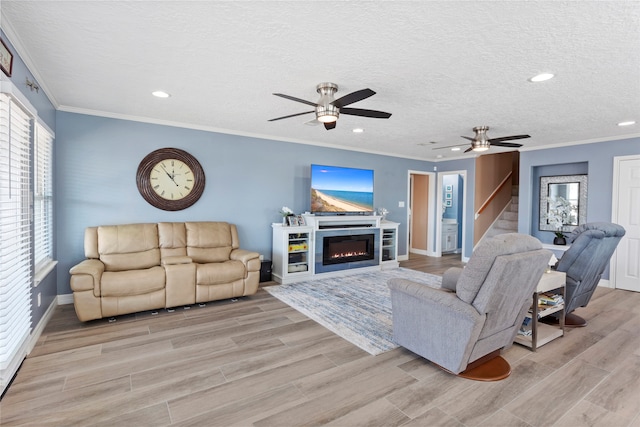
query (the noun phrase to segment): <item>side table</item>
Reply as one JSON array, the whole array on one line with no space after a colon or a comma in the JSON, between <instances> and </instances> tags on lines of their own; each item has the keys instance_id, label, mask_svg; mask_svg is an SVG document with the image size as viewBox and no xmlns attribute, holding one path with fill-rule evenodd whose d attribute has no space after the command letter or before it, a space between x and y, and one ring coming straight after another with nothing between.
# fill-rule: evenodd
<instances>
[{"instance_id":1,"label":"side table","mask_svg":"<svg viewBox=\"0 0 640 427\"><path fill-rule=\"evenodd\" d=\"M538 302L540 294L554 290L564 298L565 294L566 273L554 271L550 271L543 274L532 297L532 305L526 317L530 318L531 336L517 334L515 342L525 346L530 347L532 351L536 351L537 348L555 339L564 335L565 304L564 303L553 306L540 306ZM553 325L542 323L538 320L555 313L559 313L559 325Z\"/></svg>"}]
</instances>

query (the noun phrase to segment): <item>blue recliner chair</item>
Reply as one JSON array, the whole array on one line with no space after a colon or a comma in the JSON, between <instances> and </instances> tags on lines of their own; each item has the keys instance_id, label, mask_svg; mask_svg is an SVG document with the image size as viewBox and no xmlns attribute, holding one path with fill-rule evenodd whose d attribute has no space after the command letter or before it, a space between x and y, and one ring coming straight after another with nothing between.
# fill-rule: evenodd
<instances>
[{"instance_id":1,"label":"blue recliner chair","mask_svg":"<svg viewBox=\"0 0 640 427\"><path fill-rule=\"evenodd\" d=\"M566 273L565 306L566 313L565 320L565 326L574 327L586 325L586 321L579 316L571 313L577 308L586 306L595 290L619 242L625 233L625 229L618 224L603 222L594 222L581 225L574 229L567 239L571 245L555 266L555 270Z\"/></svg>"},{"instance_id":2,"label":"blue recliner chair","mask_svg":"<svg viewBox=\"0 0 640 427\"><path fill-rule=\"evenodd\" d=\"M405 279L392 279L388 282L391 294L394 341L451 373L474 380L500 380L510 375L510 365L500 354L501 350L511 346L531 303L531 297L551 258L552 252L543 249L540 241L530 236L514 233L495 236L483 241L473 252L465 268L452 268L443 273L442 288L434 288Z\"/></svg>"}]
</instances>

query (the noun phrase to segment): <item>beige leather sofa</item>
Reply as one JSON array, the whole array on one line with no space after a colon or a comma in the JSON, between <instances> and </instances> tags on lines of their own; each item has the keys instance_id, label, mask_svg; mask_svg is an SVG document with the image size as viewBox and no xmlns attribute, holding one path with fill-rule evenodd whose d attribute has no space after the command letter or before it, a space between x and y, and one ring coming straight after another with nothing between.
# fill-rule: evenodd
<instances>
[{"instance_id":1,"label":"beige leather sofa","mask_svg":"<svg viewBox=\"0 0 640 427\"><path fill-rule=\"evenodd\" d=\"M70 283L73 293L76 313L81 322L142 311L181 306L254 294L258 290L260 262L258 253L240 249L236 225L223 222L176 222L170 223L129 224L90 227L85 230L84 246L86 259L70 269Z\"/></svg>"}]
</instances>

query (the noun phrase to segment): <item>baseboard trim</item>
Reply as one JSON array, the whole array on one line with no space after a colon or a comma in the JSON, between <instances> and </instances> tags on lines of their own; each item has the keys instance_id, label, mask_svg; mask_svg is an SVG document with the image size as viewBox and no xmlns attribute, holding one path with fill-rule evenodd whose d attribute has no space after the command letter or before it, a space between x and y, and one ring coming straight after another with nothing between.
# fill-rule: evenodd
<instances>
[{"instance_id":1,"label":"baseboard trim","mask_svg":"<svg viewBox=\"0 0 640 427\"><path fill-rule=\"evenodd\" d=\"M602 279L598 282L598 286L600 287L611 288L613 289L614 287L610 280L606 279Z\"/></svg>"},{"instance_id":2,"label":"baseboard trim","mask_svg":"<svg viewBox=\"0 0 640 427\"><path fill-rule=\"evenodd\" d=\"M29 343L27 349L27 354L31 353L42 333L44 329L50 320L58 304L55 298L51 303L42 317L36 326L33 330L30 336Z\"/></svg>"},{"instance_id":3,"label":"baseboard trim","mask_svg":"<svg viewBox=\"0 0 640 427\"><path fill-rule=\"evenodd\" d=\"M57 303L58 305L62 305L73 304L73 294L65 294L61 295L58 295L57 298Z\"/></svg>"}]
</instances>

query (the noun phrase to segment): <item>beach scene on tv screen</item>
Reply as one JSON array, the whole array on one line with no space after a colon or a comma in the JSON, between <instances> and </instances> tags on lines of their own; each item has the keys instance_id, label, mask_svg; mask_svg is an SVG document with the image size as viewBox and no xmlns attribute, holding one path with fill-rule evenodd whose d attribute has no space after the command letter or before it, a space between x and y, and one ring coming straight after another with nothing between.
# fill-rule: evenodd
<instances>
[{"instance_id":1,"label":"beach scene on tv screen","mask_svg":"<svg viewBox=\"0 0 640 427\"><path fill-rule=\"evenodd\" d=\"M373 212L373 170L313 165L311 165L311 211L316 213L321 212Z\"/></svg>"}]
</instances>

